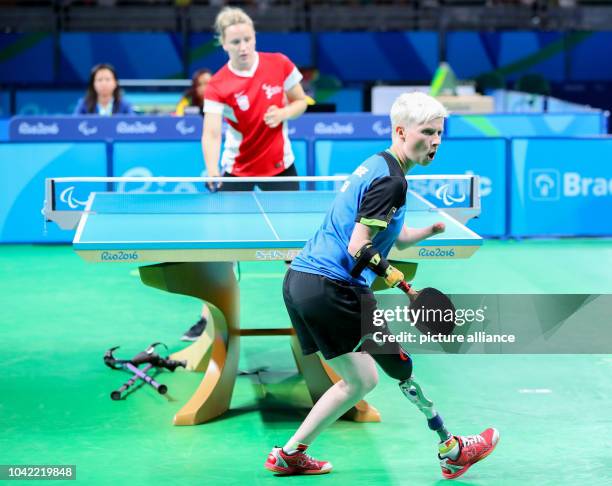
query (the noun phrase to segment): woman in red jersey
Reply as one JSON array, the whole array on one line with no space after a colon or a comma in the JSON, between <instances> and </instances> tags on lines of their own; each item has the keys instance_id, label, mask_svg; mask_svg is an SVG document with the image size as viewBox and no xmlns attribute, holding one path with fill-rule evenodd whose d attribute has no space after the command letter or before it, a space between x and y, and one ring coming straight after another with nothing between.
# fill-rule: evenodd
<instances>
[{"instance_id":1,"label":"woman in red jersey","mask_svg":"<svg viewBox=\"0 0 612 486\"><path fill-rule=\"evenodd\" d=\"M203 153L208 175L212 177L221 176L220 164L224 177L256 177L297 176L294 164L294 156L288 136L287 120L299 117L307 108L306 96L300 83L302 76L294 64L282 53L261 53L256 51L255 32L252 19L240 8L225 7L218 14L215 23L215 28L221 44L229 58L229 62L216 72L207 85L204 96L204 125L202 139ZM256 185L263 190L299 190L299 182L235 182L224 186L219 182L207 184L211 190L251 191ZM195 341L205 329L208 311L205 305L201 317L183 336L184 341ZM224 118L227 123L224 149L221 155L222 122Z\"/></svg>"},{"instance_id":2,"label":"woman in red jersey","mask_svg":"<svg viewBox=\"0 0 612 486\"><path fill-rule=\"evenodd\" d=\"M204 158L209 176L220 176L219 165L222 119L226 120L228 126L225 136L225 144L221 160L223 176L249 177L276 176L295 176L294 157L288 137L287 120L300 116L307 108L306 96L300 83L302 76L294 64L282 53L261 53L256 51L255 32L251 18L239 8L225 7L216 17L215 28L222 46L229 58L228 63L216 72L206 89L204 109L205 116L202 141ZM298 190L297 182L258 185L264 190ZM254 183L238 184L234 183L229 190L253 190ZM218 184L208 184L213 190L219 188Z\"/></svg>"}]
</instances>

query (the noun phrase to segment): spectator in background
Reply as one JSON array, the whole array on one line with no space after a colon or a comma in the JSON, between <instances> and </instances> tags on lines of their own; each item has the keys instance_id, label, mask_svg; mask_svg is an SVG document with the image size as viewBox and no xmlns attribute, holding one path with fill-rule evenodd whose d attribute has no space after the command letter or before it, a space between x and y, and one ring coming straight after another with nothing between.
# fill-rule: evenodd
<instances>
[{"instance_id":1,"label":"spectator in background","mask_svg":"<svg viewBox=\"0 0 612 486\"><path fill-rule=\"evenodd\" d=\"M109 116L119 114L133 114L132 106L122 98L120 87L114 68L109 64L98 64L92 68L87 90L85 97L80 99L74 111L74 115L95 114L105 116Z\"/></svg>"},{"instance_id":2,"label":"spectator in background","mask_svg":"<svg viewBox=\"0 0 612 486\"><path fill-rule=\"evenodd\" d=\"M175 114L181 116L188 114L198 114L203 115L204 96L204 92L212 76L212 72L208 69L200 69L195 71L192 77L192 82L191 86L184 94L176 108Z\"/></svg>"}]
</instances>

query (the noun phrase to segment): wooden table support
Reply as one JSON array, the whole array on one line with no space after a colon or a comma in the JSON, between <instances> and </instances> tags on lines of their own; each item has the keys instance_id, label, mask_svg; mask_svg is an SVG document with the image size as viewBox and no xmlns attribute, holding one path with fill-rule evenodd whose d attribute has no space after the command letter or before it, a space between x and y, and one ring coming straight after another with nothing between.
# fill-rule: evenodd
<instances>
[{"instance_id":1,"label":"wooden table support","mask_svg":"<svg viewBox=\"0 0 612 486\"><path fill-rule=\"evenodd\" d=\"M172 359L187 360L187 370L204 372L204 377L193 395L174 417L174 425L194 425L207 422L225 413L229 407L238 370L240 336L291 335L291 346L296 365L303 376L313 402L317 401L324 392L341 378L316 355L303 355L298 341L291 328L263 329L239 329L239 288L231 262L186 262L182 263L164 263L139 267L142 283L164 291L196 297L207 303L211 312L212 325L208 325L200 338L184 349L171 355ZM346 419L362 422L380 422L380 413L363 399L345 415ZM416 264L394 264L403 271L408 281L416 271ZM378 282L373 288L380 287Z\"/></svg>"}]
</instances>

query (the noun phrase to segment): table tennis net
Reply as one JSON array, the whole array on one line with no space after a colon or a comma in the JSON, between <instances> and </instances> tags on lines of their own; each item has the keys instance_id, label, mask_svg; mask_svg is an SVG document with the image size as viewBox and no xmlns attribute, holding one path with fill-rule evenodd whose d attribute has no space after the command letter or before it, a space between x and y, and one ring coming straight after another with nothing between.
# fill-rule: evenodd
<instances>
[{"instance_id":1,"label":"table tennis net","mask_svg":"<svg viewBox=\"0 0 612 486\"><path fill-rule=\"evenodd\" d=\"M181 194L171 193L162 194L148 193L96 193L89 210L97 213L140 214L176 213L181 214L223 214L300 213L325 213L330 207L335 196L335 192L323 191L310 192L304 191L294 192L233 192Z\"/></svg>"},{"instance_id":2,"label":"table tennis net","mask_svg":"<svg viewBox=\"0 0 612 486\"><path fill-rule=\"evenodd\" d=\"M63 228L73 227L78 221L78 215L85 211L108 213L163 214L167 213L196 214L325 213L329 210L337 193L343 189L344 177L311 177L300 183L303 188L299 191L263 191L256 189L250 192L228 191L232 183L224 184L225 191L212 193L207 190L204 183L185 178L189 183L179 178L151 178L145 183L135 178L59 178L47 180L44 212L46 220L56 221ZM478 176L444 176L408 176L407 211L468 211L472 216L478 213L480 208ZM125 183L122 179L131 179Z\"/></svg>"}]
</instances>

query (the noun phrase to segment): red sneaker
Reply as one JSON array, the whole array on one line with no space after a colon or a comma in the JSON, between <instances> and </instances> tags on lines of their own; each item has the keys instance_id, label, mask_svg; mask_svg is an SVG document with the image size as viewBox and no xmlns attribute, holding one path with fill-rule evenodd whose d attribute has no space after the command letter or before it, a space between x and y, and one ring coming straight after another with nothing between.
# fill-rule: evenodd
<instances>
[{"instance_id":1,"label":"red sneaker","mask_svg":"<svg viewBox=\"0 0 612 486\"><path fill-rule=\"evenodd\" d=\"M329 473L332 469L332 463L325 461L317 461L306 454L299 451L293 454L288 454L284 453L281 447L274 447L270 453L264 465L265 468L276 473L286 475L298 475L307 474L309 475Z\"/></svg>"},{"instance_id":2,"label":"red sneaker","mask_svg":"<svg viewBox=\"0 0 612 486\"><path fill-rule=\"evenodd\" d=\"M462 475L474 464L488 456L495 448L499 439L499 432L493 428L488 428L479 435L465 436L455 436L460 445L460 455L455 461L448 458L440 458L440 463L442 470L442 475L447 479L453 479Z\"/></svg>"}]
</instances>

